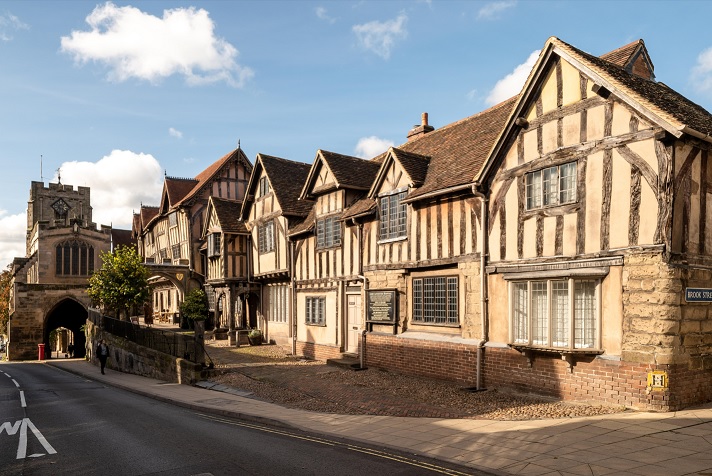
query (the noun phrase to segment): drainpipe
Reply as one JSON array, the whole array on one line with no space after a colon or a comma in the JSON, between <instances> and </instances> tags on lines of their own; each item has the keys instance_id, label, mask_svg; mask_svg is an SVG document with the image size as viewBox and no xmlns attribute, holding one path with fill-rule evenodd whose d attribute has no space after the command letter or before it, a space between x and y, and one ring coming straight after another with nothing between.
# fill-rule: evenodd
<instances>
[{"instance_id":1,"label":"drainpipe","mask_svg":"<svg viewBox=\"0 0 712 476\"><path fill-rule=\"evenodd\" d=\"M368 287L368 282L366 278L363 274L363 238L362 240L363 232L363 223L357 223L355 218L352 218L352 223L357 226L357 238L359 251L358 256L359 261L358 272L358 278L363 281L362 292L364 298L362 302L362 315L364 324L366 320L367 304L366 300ZM360 369L362 370L366 368L365 361L366 343L367 327L365 326L361 334L361 344L359 354L359 361Z\"/></svg>"},{"instance_id":2,"label":"drainpipe","mask_svg":"<svg viewBox=\"0 0 712 476\"><path fill-rule=\"evenodd\" d=\"M292 239L288 238L290 254L290 267L289 271L290 283L290 295L289 318L292 325L292 355L296 357L297 331L297 322L295 310L296 308L296 289L295 266L296 266L295 259L295 243Z\"/></svg>"},{"instance_id":3,"label":"drainpipe","mask_svg":"<svg viewBox=\"0 0 712 476\"><path fill-rule=\"evenodd\" d=\"M476 375L476 391L484 390L483 385L483 367L484 347L488 339L488 292L486 271L485 270L487 262L488 252L488 219L489 197L478 190L479 184L475 183L472 187L472 191L475 196L480 198L482 203L481 218L481 237L482 241L481 252L480 272L481 284L481 298L480 303L482 336L477 348Z\"/></svg>"}]
</instances>

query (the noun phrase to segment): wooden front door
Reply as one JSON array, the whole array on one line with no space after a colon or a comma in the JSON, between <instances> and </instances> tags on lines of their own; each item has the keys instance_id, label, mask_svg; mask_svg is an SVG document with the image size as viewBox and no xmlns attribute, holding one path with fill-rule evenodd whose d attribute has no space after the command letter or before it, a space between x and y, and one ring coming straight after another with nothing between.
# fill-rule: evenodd
<instances>
[{"instance_id":1,"label":"wooden front door","mask_svg":"<svg viewBox=\"0 0 712 476\"><path fill-rule=\"evenodd\" d=\"M358 353L359 347L361 328L361 295L357 294L349 294L347 297L347 326L346 351L349 353Z\"/></svg>"}]
</instances>

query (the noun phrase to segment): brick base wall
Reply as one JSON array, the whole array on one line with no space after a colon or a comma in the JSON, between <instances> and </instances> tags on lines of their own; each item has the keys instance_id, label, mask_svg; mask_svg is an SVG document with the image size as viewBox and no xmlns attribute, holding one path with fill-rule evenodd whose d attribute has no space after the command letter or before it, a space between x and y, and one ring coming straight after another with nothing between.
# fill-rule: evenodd
<instances>
[{"instance_id":1,"label":"brick base wall","mask_svg":"<svg viewBox=\"0 0 712 476\"><path fill-rule=\"evenodd\" d=\"M306 342L297 341L296 348L297 355L311 359L325 361L328 359L333 359L340 358L342 354L340 347L323 345Z\"/></svg>"},{"instance_id":2,"label":"brick base wall","mask_svg":"<svg viewBox=\"0 0 712 476\"><path fill-rule=\"evenodd\" d=\"M553 397L568 401L613 404L646 411L675 411L688 406L712 401L712 370L690 370L684 365L663 365L643 364L602 359L591 356L583 357L576 361L571 373L568 364L557 355L535 354L530 365L526 357L513 349L486 347L484 353L483 366L484 386L490 388L502 388L524 393ZM477 346L465 344L400 338L392 335L368 333L366 344L366 362L368 366L393 370L406 374L445 379L472 386L476 382ZM662 371L667 372L669 387L658 389L648 388L648 374L652 371Z\"/></svg>"},{"instance_id":3,"label":"brick base wall","mask_svg":"<svg viewBox=\"0 0 712 476\"><path fill-rule=\"evenodd\" d=\"M476 379L477 347L474 345L428 340L399 338L389 334L368 333L366 339L366 365L380 368L397 370L402 373L456 381L468 385L475 385Z\"/></svg>"}]
</instances>

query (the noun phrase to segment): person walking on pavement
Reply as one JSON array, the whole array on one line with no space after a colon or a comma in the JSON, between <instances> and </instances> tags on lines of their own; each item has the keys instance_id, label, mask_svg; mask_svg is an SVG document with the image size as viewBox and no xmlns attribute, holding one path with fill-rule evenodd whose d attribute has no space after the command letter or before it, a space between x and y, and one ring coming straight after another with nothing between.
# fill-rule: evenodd
<instances>
[{"instance_id":1,"label":"person walking on pavement","mask_svg":"<svg viewBox=\"0 0 712 476\"><path fill-rule=\"evenodd\" d=\"M101 373L105 375L105 371L104 371L109 354L109 349L103 339L101 339L98 344L96 353L99 359L101 367Z\"/></svg>"}]
</instances>

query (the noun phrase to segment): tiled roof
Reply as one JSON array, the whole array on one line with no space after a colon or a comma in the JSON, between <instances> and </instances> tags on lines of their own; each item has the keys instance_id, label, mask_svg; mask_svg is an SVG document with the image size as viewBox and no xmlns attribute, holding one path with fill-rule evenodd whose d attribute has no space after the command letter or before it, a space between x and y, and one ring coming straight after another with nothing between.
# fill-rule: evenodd
<instances>
[{"instance_id":1,"label":"tiled roof","mask_svg":"<svg viewBox=\"0 0 712 476\"><path fill-rule=\"evenodd\" d=\"M223 233L243 234L247 234L248 232L244 222L239 221L240 210L242 203L241 201L226 199L212 196L210 199L212 203Z\"/></svg>"},{"instance_id":2,"label":"tiled roof","mask_svg":"<svg viewBox=\"0 0 712 476\"><path fill-rule=\"evenodd\" d=\"M149 222L159 214L159 208L157 207L141 205L140 213L141 229L145 229Z\"/></svg>"},{"instance_id":3,"label":"tiled roof","mask_svg":"<svg viewBox=\"0 0 712 476\"><path fill-rule=\"evenodd\" d=\"M117 229L112 228L111 232L111 236L113 247L115 248L118 246L123 246L136 247L136 240L133 238L131 230Z\"/></svg>"},{"instance_id":4,"label":"tiled roof","mask_svg":"<svg viewBox=\"0 0 712 476\"><path fill-rule=\"evenodd\" d=\"M556 38L552 38L553 43L572 56L590 67L642 105L680 131L686 128L691 128L703 135L712 136L712 117L708 111L678 93L662 83L644 79L624 71L612 63L584 52Z\"/></svg>"},{"instance_id":5,"label":"tiled roof","mask_svg":"<svg viewBox=\"0 0 712 476\"><path fill-rule=\"evenodd\" d=\"M511 111L516 99L514 97L477 114L435 130L402 145L397 149L417 154L431 157L423 185L413 190L407 198L415 198L433 192L471 183L484 164Z\"/></svg>"},{"instance_id":6,"label":"tiled roof","mask_svg":"<svg viewBox=\"0 0 712 476\"><path fill-rule=\"evenodd\" d=\"M312 207L309 213L305 219L288 230L288 236L293 236L309 232L313 230L316 218L316 207Z\"/></svg>"},{"instance_id":7,"label":"tiled roof","mask_svg":"<svg viewBox=\"0 0 712 476\"><path fill-rule=\"evenodd\" d=\"M626 67L630 61L632 56L641 46L644 47L644 41L641 39L635 41L600 56L600 58L610 62L622 68Z\"/></svg>"},{"instance_id":8,"label":"tiled roof","mask_svg":"<svg viewBox=\"0 0 712 476\"><path fill-rule=\"evenodd\" d=\"M354 217L370 215L372 213L376 211L377 201L373 199L364 196L349 207L345 209L341 216L341 220L346 220Z\"/></svg>"},{"instance_id":9,"label":"tiled roof","mask_svg":"<svg viewBox=\"0 0 712 476\"><path fill-rule=\"evenodd\" d=\"M164 181L166 193L169 201L167 209L171 209L180 203L196 186L199 182L193 179L169 177L165 177Z\"/></svg>"},{"instance_id":10,"label":"tiled roof","mask_svg":"<svg viewBox=\"0 0 712 476\"><path fill-rule=\"evenodd\" d=\"M369 190L377 174L380 167L380 163L356 157L344 155L319 149L318 153L322 156L336 180L340 188L346 188L364 190Z\"/></svg>"},{"instance_id":11,"label":"tiled roof","mask_svg":"<svg viewBox=\"0 0 712 476\"><path fill-rule=\"evenodd\" d=\"M258 154L258 159L262 164L272 187L272 191L275 195L282 211L282 215L303 217L307 216L313 206L314 202L310 200L298 200L303 186L308 176L311 166L305 163L292 161L277 157L262 154Z\"/></svg>"},{"instance_id":12,"label":"tiled roof","mask_svg":"<svg viewBox=\"0 0 712 476\"><path fill-rule=\"evenodd\" d=\"M399 162L413 182L415 187L418 187L422 185L426 177L430 160L430 157L425 156L410 152L397 148L392 148L391 152Z\"/></svg>"}]
</instances>

